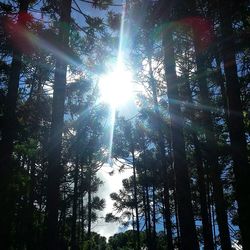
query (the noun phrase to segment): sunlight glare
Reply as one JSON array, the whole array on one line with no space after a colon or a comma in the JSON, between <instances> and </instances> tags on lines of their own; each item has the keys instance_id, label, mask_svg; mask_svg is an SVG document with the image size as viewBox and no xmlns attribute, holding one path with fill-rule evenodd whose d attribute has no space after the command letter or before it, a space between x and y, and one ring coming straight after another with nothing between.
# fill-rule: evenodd
<instances>
[{"instance_id":1,"label":"sunlight glare","mask_svg":"<svg viewBox=\"0 0 250 250\"><path fill-rule=\"evenodd\" d=\"M118 66L115 70L107 74L102 76L99 81L99 89L101 97L101 101L102 101L109 104L113 107L115 108L124 104L132 97L133 93L132 75L130 71L126 70L123 66Z\"/></svg>"}]
</instances>

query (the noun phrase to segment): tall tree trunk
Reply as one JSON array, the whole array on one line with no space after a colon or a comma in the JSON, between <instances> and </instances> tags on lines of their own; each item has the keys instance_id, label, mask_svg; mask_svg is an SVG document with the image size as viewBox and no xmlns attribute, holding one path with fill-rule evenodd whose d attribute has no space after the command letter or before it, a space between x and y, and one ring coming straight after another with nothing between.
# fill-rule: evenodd
<instances>
[{"instance_id":1,"label":"tall tree trunk","mask_svg":"<svg viewBox=\"0 0 250 250\"><path fill-rule=\"evenodd\" d=\"M164 136L161 127L161 115L160 113L157 92L157 84L153 74L152 61L152 57L151 53L152 49L152 44L149 42L146 47L147 51L149 55L149 67L150 85L152 90L153 96L154 110L156 117L156 123L158 135L157 142L159 149L160 152L161 170L163 173L164 196L165 206L164 213L167 232L167 242L168 250L174 250L172 232L171 214L170 207L170 203L169 198L170 200L169 191L169 185L167 167L168 163L167 160L165 147Z\"/></svg>"},{"instance_id":2,"label":"tall tree trunk","mask_svg":"<svg viewBox=\"0 0 250 250\"><path fill-rule=\"evenodd\" d=\"M66 241L64 235L65 237L66 221L67 205L67 192L65 187L64 185L62 192L62 204L60 214L60 221L59 219L60 225L60 238L59 236L60 244L60 248L65 249L63 248L66 244Z\"/></svg>"},{"instance_id":3,"label":"tall tree trunk","mask_svg":"<svg viewBox=\"0 0 250 250\"><path fill-rule=\"evenodd\" d=\"M61 158L61 152L62 134L64 122L64 106L65 96L66 82L67 66L67 62L60 58L56 58L55 78L53 90L52 117L50 140L49 152L48 157L48 181L47 208L48 216L47 245L48 249L54 250L58 250L58 219L59 199L60 195L59 193L60 181L62 173ZM59 39L61 46L61 52L68 51L69 42L69 38L71 7L71 0L62 0L60 7L60 22L58 39Z\"/></svg>"},{"instance_id":4,"label":"tall tree trunk","mask_svg":"<svg viewBox=\"0 0 250 250\"><path fill-rule=\"evenodd\" d=\"M8 83L8 87L5 105L4 108L3 116L2 139L0 143L0 197L1 201L0 212L0 224L5 226L0 227L0 238L2 239L1 244L1 248L8 250L11 244L11 229L12 225L16 199L15 194L15 190L13 190L13 185L10 185L13 175L13 167L14 163L12 157L13 150L14 146L14 141L17 135L17 123L16 110L17 104L19 83L22 65L22 57L23 53L17 48L13 46L12 59L10 69L10 73ZM19 29L23 29L24 33L28 19L23 16L27 14L30 1L20 0L19 11L17 23Z\"/></svg>"},{"instance_id":5,"label":"tall tree trunk","mask_svg":"<svg viewBox=\"0 0 250 250\"><path fill-rule=\"evenodd\" d=\"M212 212L211 210L212 216L212 224L213 228L214 240L214 244L215 250L217 250L217 246L216 233L217 235L216 230L217 232L216 223L215 216L214 201L212 196L211 208Z\"/></svg>"},{"instance_id":6,"label":"tall tree trunk","mask_svg":"<svg viewBox=\"0 0 250 250\"><path fill-rule=\"evenodd\" d=\"M77 213L77 209L78 191L78 184L79 166L78 155L76 158L76 163L74 177L74 187L73 200L72 217L71 237L71 248L72 250L76 250L77 249L76 236L76 229Z\"/></svg>"},{"instance_id":7,"label":"tall tree trunk","mask_svg":"<svg viewBox=\"0 0 250 250\"><path fill-rule=\"evenodd\" d=\"M132 207L131 211L132 215L132 223L133 237L133 248L136 249L137 249L137 231L135 229L135 225L136 221L135 223L134 209Z\"/></svg>"},{"instance_id":8,"label":"tall tree trunk","mask_svg":"<svg viewBox=\"0 0 250 250\"><path fill-rule=\"evenodd\" d=\"M28 219L26 223L27 229L26 242L27 246L27 250L31 250L34 249L34 244L36 237L35 233L34 232L34 210L35 192L35 170L36 164L35 166L35 161L36 160L32 159L30 165L30 186L28 208Z\"/></svg>"},{"instance_id":9,"label":"tall tree trunk","mask_svg":"<svg viewBox=\"0 0 250 250\"><path fill-rule=\"evenodd\" d=\"M191 129L190 133L191 133L192 138L194 146L194 155L197 171L197 180L199 193L199 197L201 210L202 228L202 232L204 241L204 250L212 250L214 249L213 244L213 237L211 221L208 208L209 208L207 197L206 186L207 180L205 177L205 173L203 163L203 159L200 144L195 129ZM191 88L189 81L186 84L186 97L188 102L192 107L193 103ZM191 126L192 127L196 128L197 124L196 126L195 116L192 108L188 108L189 119L190 119L192 123ZM187 72L188 76L185 78L188 79L189 77L189 72Z\"/></svg>"},{"instance_id":10,"label":"tall tree trunk","mask_svg":"<svg viewBox=\"0 0 250 250\"><path fill-rule=\"evenodd\" d=\"M216 55L214 55L215 60L216 64L216 69L215 76L217 83L220 87L220 89L223 105L224 113L225 113L224 115L227 126L228 126L228 106L226 90L225 83L225 79L221 71L221 66L220 68L221 62L218 57L219 53L220 53L218 49L215 50Z\"/></svg>"},{"instance_id":11,"label":"tall tree trunk","mask_svg":"<svg viewBox=\"0 0 250 250\"><path fill-rule=\"evenodd\" d=\"M146 243L149 250L150 248L150 239L149 228L148 224L149 226L147 211L146 199L145 192L146 188L143 184L142 190L143 194L143 206L144 210L145 224L146 239Z\"/></svg>"},{"instance_id":12,"label":"tall tree trunk","mask_svg":"<svg viewBox=\"0 0 250 250\"><path fill-rule=\"evenodd\" d=\"M163 188L164 204L164 209L165 225L167 233L167 245L169 250L173 250L174 249L173 240L172 223L171 219L170 202L169 190L168 186L164 186Z\"/></svg>"},{"instance_id":13,"label":"tall tree trunk","mask_svg":"<svg viewBox=\"0 0 250 250\"><path fill-rule=\"evenodd\" d=\"M156 249L156 206L155 191L155 185L153 182L152 193L152 204L153 208L152 215L153 231L153 249ZM155 178L154 176L153 178Z\"/></svg>"},{"instance_id":14,"label":"tall tree trunk","mask_svg":"<svg viewBox=\"0 0 250 250\"><path fill-rule=\"evenodd\" d=\"M199 197L201 209L202 228L202 232L204 241L204 249L207 250L213 250L214 248L213 236L211 220L209 213L209 203L207 199L206 184L207 180L205 178L205 174L203 164L202 155L199 141L195 132L191 131L193 142L194 143L195 159L197 170L197 178L199 193Z\"/></svg>"},{"instance_id":15,"label":"tall tree trunk","mask_svg":"<svg viewBox=\"0 0 250 250\"><path fill-rule=\"evenodd\" d=\"M6 99L4 109L3 125L2 134L1 149L0 168L1 172L0 173L4 181L6 174L9 178L11 171L12 164L11 166L11 158L13 151L13 143L16 137L17 133L17 123L16 110L17 104L19 83L22 65L22 58L23 54L21 50L14 45L12 55L12 61L10 69L10 74L8 82L8 87ZM23 17L27 14L30 1L20 0L18 19L17 21L18 29L23 29L22 33L25 32L27 22L27 18Z\"/></svg>"},{"instance_id":16,"label":"tall tree trunk","mask_svg":"<svg viewBox=\"0 0 250 250\"><path fill-rule=\"evenodd\" d=\"M137 197L138 197L137 193L137 189L136 172L136 165L135 160L134 147L133 145L132 147L132 156L133 174L133 180L134 198L135 207L136 219L136 240L137 244L136 245L136 249L140 249L140 225L139 218L138 205L138 201ZM132 146L133 144L133 142L132 141Z\"/></svg>"},{"instance_id":17,"label":"tall tree trunk","mask_svg":"<svg viewBox=\"0 0 250 250\"><path fill-rule=\"evenodd\" d=\"M146 210L148 221L148 227L149 243L149 250L153 250L152 248L153 244L152 239L153 241L152 236L152 231L151 218L151 214L149 192L149 188L147 182L146 184L145 190L146 192ZM147 177L147 172L146 175Z\"/></svg>"},{"instance_id":18,"label":"tall tree trunk","mask_svg":"<svg viewBox=\"0 0 250 250\"><path fill-rule=\"evenodd\" d=\"M217 145L215 135L211 113L209 109L205 108L202 111L202 123L207 143L206 154L207 162L210 168L210 175L214 193L215 205L220 237L221 242L221 246L223 250L231 250L231 242L229 230L228 225L227 210L224 197L223 191L223 187L220 175L221 174L219 168L218 155L216 152ZM197 36L194 40L195 53L196 59L198 81L198 85L200 90L200 102L203 107L211 107L211 103L208 90L206 74L206 67L204 53L200 47L200 44L202 44L202 37Z\"/></svg>"},{"instance_id":19,"label":"tall tree trunk","mask_svg":"<svg viewBox=\"0 0 250 250\"><path fill-rule=\"evenodd\" d=\"M147 174L147 170L146 169L140 173L144 176L144 181L142 189L143 193L143 199L145 216L146 234L146 238L147 246L149 250L152 250L152 244L151 239L152 241L151 230L151 221L149 200L149 196L147 180L148 176ZM145 140L143 143L143 166L146 166L146 161L145 157L146 149Z\"/></svg>"},{"instance_id":20,"label":"tall tree trunk","mask_svg":"<svg viewBox=\"0 0 250 250\"><path fill-rule=\"evenodd\" d=\"M180 225L181 243L180 249L189 249L198 250L199 246L196 231L191 201L191 193L187 166L186 161L185 145L183 131L183 118L181 113L180 106L178 103L179 99L178 87L177 82L178 82L176 73L175 64L175 59L173 41L172 32L170 28L164 32L163 37L164 58L165 78L166 76L168 94L171 129L172 143L173 153L174 167L176 182L176 186L178 209L179 221Z\"/></svg>"},{"instance_id":21,"label":"tall tree trunk","mask_svg":"<svg viewBox=\"0 0 250 250\"><path fill-rule=\"evenodd\" d=\"M83 190L84 180L83 169L83 165L84 164L80 163L81 164L80 169L81 169L80 178L80 184L79 182L80 188L80 210L79 208L80 213L81 217L80 215L81 221L81 229L80 240L80 244L83 244L85 231L85 227L86 211L84 206L84 202L83 197L84 197Z\"/></svg>"},{"instance_id":22,"label":"tall tree trunk","mask_svg":"<svg viewBox=\"0 0 250 250\"><path fill-rule=\"evenodd\" d=\"M176 244L179 250L180 244L180 231L179 222L178 209L177 198L176 193L176 189L173 190L174 202L175 212L176 228L177 240Z\"/></svg>"},{"instance_id":23,"label":"tall tree trunk","mask_svg":"<svg viewBox=\"0 0 250 250\"><path fill-rule=\"evenodd\" d=\"M199 142L196 134L193 131L193 136L192 134L194 144L195 152L195 156L197 168L198 181L199 193L200 193L199 197L201 209L202 226L202 230L204 241L204 250L212 250L214 249L213 242L213 238L212 227L210 217L208 211L208 205L206 191L206 183L204 169L203 170L202 154L200 148Z\"/></svg>"},{"instance_id":24,"label":"tall tree trunk","mask_svg":"<svg viewBox=\"0 0 250 250\"><path fill-rule=\"evenodd\" d=\"M237 74L236 55L235 46L233 36L231 13L231 1L219 0L220 21L221 33L224 41L221 50L224 65L224 69L226 81L226 86L228 109L228 125L231 144L233 164L235 179L235 184L236 198L238 203L239 221L239 225L241 233L243 249L250 249L250 197L249 178L250 180L250 171L244 125L242 107L240 96L240 85Z\"/></svg>"},{"instance_id":25,"label":"tall tree trunk","mask_svg":"<svg viewBox=\"0 0 250 250\"><path fill-rule=\"evenodd\" d=\"M136 165L135 152L134 141L133 128L130 123L128 123L125 128L126 134L127 135L130 147L130 151L132 155L132 159L133 177L133 188L134 202L136 218L136 249L140 249L140 224L139 220L138 203L138 197L137 182L136 175L137 177L136 170Z\"/></svg>"},{"instance_id":26,"label":"tall tree trunk","mask_svg":"<svg viewBox=\"0 0 250 250\"><path fill-rule=\"evenodd\" d=\"M88 246L88 250L91 250L92 249L91 242L91 227L92 211L92 198L91 181L92 176L91 173L91 169L86 170L88 171L88 192L87 190L88 194L88 201L87 205L88 209L88 225L87 232Z\"/></svg>"}]
</instances>

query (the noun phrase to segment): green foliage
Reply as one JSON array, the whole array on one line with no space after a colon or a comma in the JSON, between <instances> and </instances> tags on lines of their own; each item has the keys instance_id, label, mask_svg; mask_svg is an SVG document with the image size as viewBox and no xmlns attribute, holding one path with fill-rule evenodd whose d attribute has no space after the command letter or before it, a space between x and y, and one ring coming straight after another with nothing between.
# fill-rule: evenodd
<instances>
[{"instance_id":1,"label":"green foliage","mask_svg":"<svg viewBox=\"0 0 250 250\"><path fill-rule=\"evenodd\" d=\"M90 248L94 250L98 250L101 249L105 250L107 245L106 240L106 238L94 232L91 233L91 238L90 240L84 241L82 250L89 250Z\"/></svg>"}]
</instances>

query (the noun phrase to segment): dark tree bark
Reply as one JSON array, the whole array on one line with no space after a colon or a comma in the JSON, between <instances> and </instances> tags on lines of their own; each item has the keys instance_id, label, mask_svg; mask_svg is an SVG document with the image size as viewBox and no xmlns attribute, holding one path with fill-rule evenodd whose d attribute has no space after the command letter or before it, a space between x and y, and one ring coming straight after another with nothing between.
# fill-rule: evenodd
<instances>
[{"instance_id":1,"label":"dark tree bark","mask_svg":"<svg viewBox=\"0 0 250 250\"><path fill-rule=\"evenodd\" d=\"M228 225L227 210L224 198L222 180L221 182L220 173L218 159L218 155L216 151L217 146L211 113L209 109L206 108L202 110L202 123L207 142L206 151L206 156L207 162L210 168L210 175L214 193L215 205L220 238L221 242L221 246L223 250L231 250L231 242L229 229ZM206 65L204 56L205 52L199 47L202 43L202 36L196 36L194 39L194 43L196 60L197 70L198 84L200 91L200 102L203 107L211 107L211 103L208 90L206 75Z\"/></svg>"},{"instance_id":2,"label":"dark tree bark","mask_svg":"<svg viewBox=\"0 0 250 250\"><path fill-rule=\"evenodd\" d=\"M140 249L140 224L139 220L138 203L138 198L137 200L138 195L137 188L136 171L136 167L135 158L133 142L132 143L132 149L131 147L132 154L133 176L133 180L134 198L135 207L136 219L136 240L137 244L136 245L136 249Z\"/></svg>"},{"instance_id":3,"label":"dark tree bark","mask_svg":"<svg viewBox=\"0 0 250 250\"><path fill-rule=\"evenodd\" d=\"M173 240L172 223L171 219L170 202L169 189L168 185L164 185L163 189L164 205L164 209L165 225L167 233L167 245L169 250L174 249ZM167 179L166 181L168 181Z\"/></svg>"},{"instance_id":4,"label":"dark tree bark","mask_svg":"<svg viewBox=\"0 0 250 250\"><path fill-rule=\"evenodd\" d=\"M58 240L58 214L60 194L59 192L60 182L62 171L61 160L62 134L64 122L64 107L65 95L66 83L67 65L68 63L60 58L56 58L55 78L53 90L52 117L50 140L49 152L48 157L48 183L47 206L48 217L47 219L48 223L47 238L47 245L48 249L55 250L59 249ZM71 0L62 0L60 7L60 22L58 39L59 39L61 45L60 48L62 53L68 51L69 41L69 30L71 10Z\"/></svg>"},{"instance_id":5,"label":"dark tree bark","mask_svg":"<svg viewBox=\"0 0 250 250\"><path fill-rule=\"evenodd\" d=\"M237 72L235 44L234 43L233 37L231 5L232 1L219 0L220 21L221 33L223 40L221 51L224 67L226 83L228 122L229 133L230 137L232 154L234 174L235 176L235 184L236 198L238 203L239 221L239 225L241 233L243 249L250 249L250 196L249 180L250 178L250 171L244 125L242 107L240 96L240 84L238 78Z\"/></svg>"},{"instance_id":6,"label":"dark tree bark","mask_svg":"<svg viewBox=\"0 0 250 250\"><path fill-rule=\"evenodd\" d=\"M82 163L80 167L81 171L80 176L80 180L79 184L81 196L80 197L80 206L79 210L80 212L81 224L80 229L81 227L80 241L78 241L82 244L84 240L85 228L86 212L86 208L85 210L83 198L84 196L83 192L84 178L83 169L83 165Z\"/></svg>"},{"instance_id":7,"label":"dark tree bark","mask_svg":"<svg viewBox=\"0 0 250 250\"><path fill-rule=\"evenodd\" d=\"M34 232L34 210L35 192L35 184L36 186L35 179L35 172L36 168L34 160L32 160L30 166L30 189L29 193L28 210L28 220L26 221L27 231L28 232L26 236L26 238L27 250L31 250L34 249L34 245L36 236Z\"/></svg>"},{"instance_id":8,"label":"dark tree bark","mask_svg":"<svg viewBox=\"0 0 250 250\"><path fill-rule=\"evenodd\" d=\"M147 181L145 181L148 177L146 168L145 170L142 170L140 174L145 177L144 178L142 185L143 199L143 204L145 217L146 235L146 239L147 247L149 250L153 250L152 247L152 236L151 231L152 233L151 227L151 223L150 208L149 197L148 186ZM145 156L146 148L145 141L144 141L142 146L143 148L143 166L146 166L146 161Z\"/></svg>"},{"instance_id":9,"label":"dark tree bark","mask_svg":"<svg viewBox=\"0 0 250 250\"><path fill-rule=\"evenodd\" d=\"M72 250L76 250L77 249L76 234L76 228L77 214L77 210L78 192L78 186L79 170L79 166L78 155L76 158L76 163L74 177L74 183L73 200L72 215L72 219L71 236L71 248ZM78 143L77 145L79 145Z\"/></svg>"},{"instance_id":10,"label":"dark tree bark","mask_svg":"<svg viewBox=\"0 0 250 250\"><path fill-rule=\"evenodd\" d=\"M87 206L88 210L87 215L88 213L88 221L87 234L87 238L89 242L88 243L88 249L90 250L92 249L91 242L91 232L92 216L92 191L91 180L92 176L90 167L89 166L87 172L88 184L88 188L87 192L88 196L88 201Z\"/></svg>"},{"instance_id":11,"label":"dark tree bark","mask_svg":"<svg viewBox=\"0 0 250 250\"><path fill-rule=\"evenodd\" d=\"M193 127L196 128L197 126L195 119L194 110L190 108L193 104L192 94L191 89L190 83L186 81L186 88L185 92L186 98L190 106L187 107L188 113L188 117L191 121L192 122L190 132L194 146L194 159L196 164L197 172L197 180L198 186L199 196L201 211L202 227L202 231L204 242L204 249L207 250L212 250L214 249L213 244L213 235L212 230L211 219L209 215L209 207L208 203L206 185L208 181L205 177L205 173L203 164L203 160L201 148L200 143L197 136L197 133ZM187 77L184 79L188 79L189 72L187 72Z\"/></svg>"},{"instance_id":12,"label":"dark tree bark","mask_svg":"<svg viewBox=\"0 0 250 250\"><path fill-rule=\"evenodd\" d=\"M148 216L147 209L145 191L146 187L145 189L145 185L144 184L142 188L143 196L143 206L144 210L145 224L146 239L146 243L149 250L150 248L150 240L149 225Z\"/></svg>"},{"instance_id":13,"label":"dark tree bark","mask_svg":"<svg viewBox=\"0 0 250 250\"><path fill-rule=\"evenodd\" d=\"M150 199L149 196L149 187L147 183L146 183L145 187L146 197L146 210L148 222L148 227L149 243L149 250L153 250L153 248L152 248L154 244L153 242L152 233L151 215ZM147 171L145 171L145 175L147 176Z\"/></svg>"},{"instance_id":14,"label":"dark tree bark","mask_svg":"<svg viewBox=\"0 0 250 250\"><path fill-rule=\"evenodd\" d=\"M173 192L174 204L175 212L176 226L177 240L176 244L179 249L180 246L180 231L179 222L178 209L177 198L176 193L176 189L174 188Z\"/></svg>"},{"instance_id":15,"label":"dark tree bark","mask_svg":"<svg viewBox=\"0 0 250 250\"><path fill-rule=\"evenodd\" d=\"M146 49L149 55L149 69L150 85L152 90L153 96L154 111L156 116L156 122L155 124L157 128L158 135L157 142L159 149L160 153L161 169L163 173L164 195L164 210L165 224L167 232L167 242L168 250L173 250L174 248L173 243L172 230L171 215L170 206L169 185L167 169L167 165L168 165L165 148L164 136L161 127L161 115L160 113L157 92L157 84L153 74L152 63L152 57L151 53L152 49L152 44L149 42L146 47Z\"/></svg>"},{"instance_id":16,"label":"dark tree bark","mask_svg":"<svg viewBox=\"0 0 250 250\"><path fill-rule=\"evenodd\" d=\"M13 151L13 143L16 138L17 134L17 125L16 108L17 104L19 83L22 65L22 60L23 52L19 48L14 45L12 55L12 61L10 69L10 74L8 82L8 87L5 105L4 108L4 113L3 122L4 122L2 131L1 152L1 156L0 161L1 165L1 177L5 177L6 175L10 175L11 171L11 164L10 164ZM23 32L25 32L27 22L27 18L23 17L27 14L30 1L26 1L22 0L19 6L19 13L17 23L18 29L23 29Z\"/></svg>"},{"instance_id":17,"label":"dark tree bark","mask_svg":"<svg viewBox=\"0 0 250 250\"><path fill-rule=\"evenodd\" d=\"M210 217L208 211L208 204L206 190L206 183L204 170L203 166L202 155L198 139L196 134L194 132L192 137L193 137L195 152L195 158L197 167L198 183L199 191L200 195L199 195L201 210L202 226L202 230L204 241L204 250L212 250L214 249L213 242L213 238L212 227Z\"/></svg>"},{"instance_id":18,"label":"dark tree bark","mask_svg":"<svg viewBox=\"0 0 250 250\"><path fill-rule=\"evenodd\" d=\"M153 232L153 249L156 249L156 200L155 193L156 187L155 189L155 185L153 182L152 193L152 205L153 209L152 214ZM155 178L154 176L153 178Z\"/></svg>"},{"instance_id":19,"label":"dark tree bark","mask_svg":"<svg viewBox=\"0 0 250 250\"><path fill-rule=\"evenodd\" d=\"M125 132L127 137L128 137L129 145L130 149L129 149L132 155L132 159L133 177L133 188L134 194L133 192L134 198L134 202L136 218L136 249L140 249L140 225L138 207L138 198L137 181L136 164L135 153L134 138L133 133L133 129L130 123L128 123L125 128Z\"/></svg>"},{"instance_id":20,"label":"dark tree bark","mask_svg":"<svg viewBox=\"0 0 250 250\"><path fill-rule=\"evenodd\" d=\"M178 84L175 66L175 59L173 41L172 33L171 29L167 29L163 34L164 61L165 75L167 83L169 105L169 109L171 126L171 131L173 154L174 167L176 182L176 190L180 228L181 240L180 249L191 249L198 250L199 246L197 238L191 201L191 193L188 172L186 161L185 145L183 131L183 119L178 101L179 101Z\"/></svg>"},{"instance_id":21,"label":"dark tree bark","mask_svg":"<svg viewBox=\"0 0 250 250\"><path fill-rule=\"evenodd\" d=\"M16 199L13 188L10 184L12 180L13 174L13 168L14 162L12 158L12 155L14 147L14 141L17 136L17 121L16 112L18 96L18 91L21 71L22 65L22 60L23 52L13 45L12 60L10 68L10 73L8 81L8 87L4 110L3 114L2 139L0 143L0 197L1 201L0 212L0 224L5 226L0 227L0 238L2 239L1 246L4 249L9 250L11 243L11 230L13 219L13 215L15 207L15 199ZM17 23L19 29L23 29L24 33L28 19L23 16L27 14L30 1L21 0L19 3L19 11Z\"/></svg>"}]
</instances>

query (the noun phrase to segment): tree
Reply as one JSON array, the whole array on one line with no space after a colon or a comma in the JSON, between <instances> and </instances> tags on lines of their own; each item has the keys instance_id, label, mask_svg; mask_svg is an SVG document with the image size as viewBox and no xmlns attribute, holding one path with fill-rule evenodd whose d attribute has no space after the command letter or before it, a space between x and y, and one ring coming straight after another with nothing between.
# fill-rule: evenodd
<instances>
[{"instance_id":1,"label":"tree","mask_svg":"<svg viewBox=\"0 0 250 250\"><path fill-rule=\"evenodd\" d=\"M0 147L1 154L0 157L0 177L1 175L0 184L0 197L4 206L1 212L1 223L7 227L0 231L0 235L3 240L4 238L3 247L8 250L10 246L11 237L11 233L12 220L14 211L15 203L15 196L14 192L11 187L11 183L13 180L13 172L14 162L12 157L14 146L14 141L17 136L17 122L16 111L18 96L18 90L22 66L22 61L23 51L17 46L13 45L12 50L12 60L10 68L10 72L8 80L8 86L3 113L3 118L2 135ZM31 17L27 14L29 5L30 5L31 1L18 1L19 7L18 15L17 19L16 24L12 23L12 34L11 35L13 40L14 33L18 32L17 35L19 35L19 39L23 39L21 33L25 32L27 23L31 21ZM12 9L12 5L7 5L1 4L7 8L7 11ZM11 25L10 23L6 25ZM3 213L5 215L3 218Z\"/></svg>"},{"instance_id":2,"label":"tree","mask_svg":"<svg viewBox=\"0 0 250 250\"><path fill-rule=\"evenodd\" d=\"M61 60L61 58L57 58L56 61L55 76L53 89L52 120L51 124L50 141L49 151L48 158L48 202L47 208L48 214L48 224L47 245L48 249L58 249L58 218L59 198L60 196L59 191L60 181L62 173L61 160L61 149L62 133L63 129L65 92L66 84L67 62ZM71 0L66 0L61 2L60 9L60 19L58 39L61 41L61 45L60 51L68 51L69 41L70 18L71 8Z\"/></svg>"},{"instance_id":3,"label":"tree","mask_svg":"<svg viewBox=\"0 0 250 250\"><path fill-rule=\"evenodd\" d=\"M250 233L248 225L250 220L249 213L250 196L249 192L248 183L250 172L249 164L247 154L247 148L244 125L242 107L240 96L240 84L238 78L237 72L235 44L233 39L232 20L232 1L229 4L224 1L220 1L219 5L221 32L222 36L226 39L221 49L224 67L226 81L227 99L228 124L231 144L232 152L232 157L234 164L235 184L236 198L238 203L239 217L239 223L241 231L243 247L246 249L250 247L249 237Z\"/></svg>"},{"instance_id":4,"label":"tree","mask_svg":"<svg viewBox=\"0 0 250 250\"><path fill-rule=\"evenodd\" d=\"M182 116L178 102L179 98L178 88L178 84L175 67L175 59L172 34L173 35L171 27L164 31L163 35L164 57L164 62L166 78L168 93L169 105L169 109L171 124L172 145L173 149L173 158L176 182L177 199L178 207L179 220L180 224L181 240L181 249L198 249L198 245L196 233L192 208L190 193L190 188L187 165L186 166L185 145L183 134L183 121ZM170 21L169 16L164 16L164 21Z\"/></svg>"}]
</instances>

